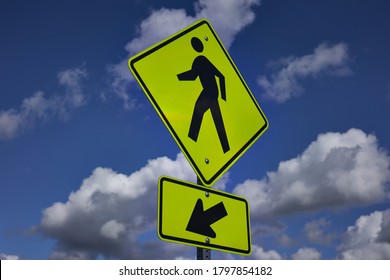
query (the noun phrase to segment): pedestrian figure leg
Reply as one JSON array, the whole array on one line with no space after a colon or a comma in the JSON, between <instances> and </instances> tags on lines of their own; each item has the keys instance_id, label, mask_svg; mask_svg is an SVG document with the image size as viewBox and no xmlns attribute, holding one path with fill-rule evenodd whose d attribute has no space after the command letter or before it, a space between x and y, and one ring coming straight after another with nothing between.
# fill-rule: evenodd
<instances>
[{"instance_id":1,"label":"pedestrian figure leg","mask_svg":"<svg viewBox=\"0 0 390 280\"><path fill-rule=\"evenodd\" d=\"M215 100L210 107L211 112L217 131L221 145L223 149L224 153L228 152L230 149L226 133L220 108L217 100Z\"/></svg>"},{"instance_id":2,"label":"pedestrian figure leg","mask_svg":"<svg viewBox=\"0 0 390 280\"><path fill-rule=\"evenodd\" d=\"M196 142L197 141L200 129L204 114L209 108L209 103L206 99L202 97L202 93L197 100L195 104L194 110L191 122L189 131L188 136Z\"/></svg>"}]
</instances>

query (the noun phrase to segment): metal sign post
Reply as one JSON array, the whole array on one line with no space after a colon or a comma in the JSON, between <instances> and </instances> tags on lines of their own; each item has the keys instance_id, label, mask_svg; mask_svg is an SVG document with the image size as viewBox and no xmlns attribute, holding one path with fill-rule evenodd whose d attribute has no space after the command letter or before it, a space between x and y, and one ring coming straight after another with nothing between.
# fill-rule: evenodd
<instances>
[{"instance_id":1,"label":"metal sign post","mask_svg":"<svg viewBox=\"0 0 390 280\"><path fill-rule=\"evenodd\" d=\"M197 254L197 260L211 260L211 251L212 250L208 249L197 247L197 251L196 256Z\"/></svg>"},{"instance_id":2,"label":"metal sign post","mask_svg":"<svg viewBox=\"0 0 390 280\"><path fill-rule=\"evenodd\" d=\"M211 260L211 250L206 248L197 247L196 250L197 250L196 253L197 260ZM203 184L198 175L197 178L197 184L204 186L203 185Z\"/></svg>"}]
</instances>

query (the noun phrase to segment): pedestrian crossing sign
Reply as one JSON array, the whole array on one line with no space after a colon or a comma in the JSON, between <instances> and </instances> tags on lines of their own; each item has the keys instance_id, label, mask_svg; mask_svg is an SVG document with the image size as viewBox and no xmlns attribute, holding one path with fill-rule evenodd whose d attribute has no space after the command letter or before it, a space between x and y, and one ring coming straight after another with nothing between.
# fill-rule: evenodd
<instances>
[{"instance_id":1,"label":"pedestrian crossing sign","mask_svg":"<svg viewBox=\"0 0 390 280\"><path fill-rule=\"evenodd\" d=\"M207 186L214 184L263 133L268 127L267 119L225 48L208 20L202 19L166 39L130 58L128 62L129 68L193 168L202 182Z\"/></svg>"}]
</instances>

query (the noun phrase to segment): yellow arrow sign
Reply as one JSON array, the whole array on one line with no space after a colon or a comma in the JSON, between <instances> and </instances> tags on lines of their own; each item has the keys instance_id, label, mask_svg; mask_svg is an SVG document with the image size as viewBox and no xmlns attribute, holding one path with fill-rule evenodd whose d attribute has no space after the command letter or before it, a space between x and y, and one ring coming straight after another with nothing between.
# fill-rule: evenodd
<instances>
[{"instance_id":1,"label":"yellow arrow sign","mask_svg":"<svg viewBox=\"0 0 390 280\"><path fill-rule=\"evenodd\" d=\"M203 183L208 186L212 185L260 136L269 127L265 116L231 58L208 21L203 19L199 21L146 50L129 59L129 68L144 91L186 157Z\"/></svg>"},{"instance_id":2,"label":"yellow arrow sign","mask_svg":"<svg viewBox=\"0 0 390 280\"><path fill-rule=\"evenodd\" d=\"M158 235L162 240L229 252L238 254L249 255L251 251L251 239L250 230L249 207L248 203L244 198L224 192L198 185L167 177L162 177L159 179L158 202Z\"/></svg>"}]
</instances>

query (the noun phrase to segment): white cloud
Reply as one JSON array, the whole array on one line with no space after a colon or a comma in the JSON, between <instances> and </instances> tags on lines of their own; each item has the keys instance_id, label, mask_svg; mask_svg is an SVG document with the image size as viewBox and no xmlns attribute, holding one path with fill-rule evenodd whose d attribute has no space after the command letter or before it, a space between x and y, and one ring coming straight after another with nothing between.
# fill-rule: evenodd
<instances>
[{"instance_id":1,"label":"white cloud","mask_svg":"<svg viewBox=\"0 0 390 280\"><path fill-rule=\"evenodd\" d=\"M307 55L300 57L296 57L292 56L280 59L276 64L277 64L278 71L272 74L270 79L265 76L259 77L258 84L263 88L265 97L275 100L281 103L298 96L305 91L300 84L300 81L306 78L324 75L344 76L352 73L348 66L349 58L348 48L346 44L340 43L333 45L323 43L316 47L312 54Z\"/></svg>"},{"instance_id":2,"label":"white cloud","mask_svg":"<svg viewBox=\"0 0 390 280\"><path fill-rule=\"evenodd\" d=\"M71 193L66 202L57 202L43 211L41 222L37 229L40 233L57 241L57 245L51 257L63 259L73 258L92 259L103 254L106 258L153 259L183 257L189 251L187 247L164 242L157 240L156 231L157 207L157 185L158 179L162 174L194 182L197 178L187 161L181 153L175 160L163 157L149 161L147 165L130 175L121 174L107 168L97 167L90 176L83 181L79 189Z\"/></svg>"},{"instance_id":3,"label":"white cloud","mask_svg":"<svg viewBox=\"0 0 390 280\"><path fill-rule=\"evenodd\" d=\"M59 84L65 87L65 95L61 98L57 99L57 105L59 112L58 112L61 118L68 118L70 112L75 108L85 105L86 101L85 96L83 93L83 87L82 80L88 76L86 70L83 68L74 68L72 69L68 69L61 72L57 75Z\"/></svg>"},{"instance_id":4,"label":"white cloud","mask_svg":"<svg viewBox=\"0 0 390 280\"><path fill-rule=\"evenodd\" d=\"M169 36L183 28L191 24L195 21L201 18L207 18L213 25L224 44L229 49L236 35L246 26L253 22L255 18L255 14L252 10L254 6L260 5L260 0L199 0L194 3L196 12L195 16L188 15L184 9L170 9L164 8L152 12L150 16L141 22L138 28L138 36L129 42L125 48L131 56L148 47Z\"/></svg>"},{"instance_id":5,"label":"white cloud","mask_svg":"<svg viewBox=\"0 0 390 280\"><path fill-rule=\"evenodd\" d=\"M378 235L377 241L382 242L384 242L390 244L390 210L386 211L385 210L382 214L382 218L381 229Z\"/></svg>"},{"instance_id":6,"label":"white cloud","mask_svg":"<svg viewBox=\"0 0 390 280\"><path fill-rule=\"evenodd\" d=\"M297 260L317 260L321 259L321 253L314 248L311 248L306 247L298 249L298 251L292 255L292 259Z\"/></svg>"},{"instance_id":7,"label":"white cloud","mask_svg":"<svg viewBox=\"0 0 390 280\"><path fill-rule=\"evenodd\" d=\"M175 160L164 157L150 160L146 166L129 175L121 174L107 168L98 167L82 183L80 188L70 194L66 202L57 202L43 211L41 223L37 228L40 233L57 241L57 245L51 258L83 258L92 259L100 255L110 258L137 258L146 259L161 258L162 251L165 258L192 258L193 249L187 247L158 240L156 234L157 180L162 174L194 182L197 178L183 155L179 154ZM378 144L376 137L357 129L351 129L344 133L323 133L300 155L293 159L281 162L277 171L268 173L263 180L248 180L236 187L234 192L247 198L251 206L252 234L253 241L267 230L265 221L273 223L268 232L282 232L284 226L275 222L275 218L289 214L361 205L382 202L389 198L387 185L390 181L389 156ZM363 218L358 221L356 225L348 229L344 243L340 248L340 254L344 259L359 255L361 250L367 250L362 244L370 244L370 250L377 252L382 249L381 256L386 256L387 245L390 239L390 214L384 212L381 216L381 227L377 219L363 227ZM306 223L302 231L310 242L326 245L333 242L334 237L329 219L321 219ZM283 259L282 255L275 250L267 250L254 243L251 258L260 259ZM303 248L295 253L291 258L320 258L321 254L312 249ZM228 180L228 176L219 181L219 189L224 189ZM368 237L360 243L355 240L363 235L364 231ZM293 241L289 238L284 243L288 246L293 245Z\"/></svg>"},{"instance_id":8,"label":"white cloud","mask_svg":"<svg viewBox=\"0 0 390 280\"><path fill-rule=\"evenodd\" d=\"M112 239L118 239L119 235L125 232L125 225L121 223L118 223L115 219L109 221L104 224L103 225L100 230L101 235L104 237Z\"/></svg>"},{"instance_id":9,"label":"white cloud","mask_svg":"<svg viewBox=\"0 0 390 280\"><path fill-rule=\"evenodd\" d=\"M283 247L289 247L293 246L296 241L286 234L284 233L282 233L277 239L279 244Z\"/></svg>"},{"instance_id":10,"label":"white cloud","mask_svg":"<svg viewBox=\"0 0 390 280\"><path fill-rule=\"evenodd\" d=\"M340 253L340 258L345 259L390 259L390 242L388 233L390 232L390 209L382 212L377 211L365 216L362 216L357 219L355 225L348 227L347 231L345 234L343 242L339 247Z\"/></svg>"},{"instance_id":11,"label":"white cloud","mask_svg":"<svg viewBox=\"0 0 390 280\"><path fill-rule=\"evenodd\" d=\"M7 111L1 111L0 114L0 139L4 140L5 139L11 139L18 135L22 129L22 124L23 120L21 116L18 112L16 112L13 110L9 110Z\"/></svg>"},{"instance_id":12,"label":"white cloud","mask_svg":"<svg viewBox=\"0 0 390 280\"><path fill-rule=\"evenodd\" d=\"M224 44L226 48L230 48L237 34L244 28L253 22L255 18L255 14L253 8L260 5L261 1L259 0L199 0L199 2L195 4L197 8L197 18L207 18L212 24Z\"/></svg>"},{"instance_id":13,"label":"white cloud","mask_svg":"<svg viewBox=\"0 0 390 280\"><path fill-rule=\"evenodd\" d=\"M331 221L328 220L324 218L320 218L322 219L312 221L305 224L304 227L304 232L306 237L309 241L313 243L327 245L331 244L333 240L336 236L336 233L330 232L329 232L331 228Z\"/></svg>"},{"instance_id":14,"label":"white cloud","mask_svg":"<svg viewBox=\"0 0 390 280\"><path fill-rule=\"evenodd\" d=\"M199 19L203 17L207 18L212 23L221 39L228 49L234 40L235 36L246 26L253 22L255 15L252 9L256 6L260 5L260 0L199 0L194 2L195 10L195 16L188 15L186 10L182 9L170 9L164 8L154 11L145 19L140 23L137 29L137 36L125 45L125 49L128 53L128 57L117 64L108 66L108 69L112 79L111 86L116 95L123 101L125 109L131 109L135 107L134 100L128 94L128 85L134 80L127 66L127 61L129 57L171 35Z\"/></svg>"},{"instance_id":15,"label":"white cloud","mask_svg":"<svg viewBox=\"0 0 390 280\"><path fill-rule=\"evenodd\" d=\"M253 219L260 220L281 215L285 215L302 212L316 211L322 209L337 209L341 207L365 205L384 201L389 198L389 191L387 187L390 181L390 158L386 151L379 146L375 135L369 135L358 129L351 129L344 133L330 133L320 134L316 141L312 142L302 154L292 159L280 163L277 171L267 173L266 177L261 180L248 180L237 186L234 192L247 198L251 206L251 212Z\"/></svg>"},{"instance_id":16,"label":"white cloud","mask_svg":"<svg viewBox=\"0 0 390 280\"><path fill-rule=\"evenodd\" d=\"M44 91L38 91L31 96L24 99L19 109L11 109L0 111L0 139L3 140L12 139L24 133L35 126L38 121L46 121L52 117L57 117L62 120L67 120L74 110L85 104L85 98L82 92L82 80L87 77L87 73L85 69L77 68L76 68L63 71L58 74L58 80L60 85L64 86L65 94L61 95L55 94L46 98Z\"/></svg>"},{"instance_id":17,"label":"white cloud","mask_svg":"<svg viewBox=\"0 0 390 280\"><path fill-rule=\"evenodd\" d=\"M266 251L261 247L257 245L253 244L252 249L252 253L250 257L250 258L254 259L263 260L281 260L282 258L282 257L277 251L273 250Z\"/></svg>"},{"instance_id":18,"label":"white cloud","mask_svg":"<svg viewBox=\"0 0 390 280\"><path fill-rule=\"evenodd\" d=\"M138 28L138 32L139 36L130 41L125 47L129 54L133 55L169 36L190 24L196 19L191 16L188 16L184 9L170 9L162 8L162 9L152 12L150 16L141 22Z\"/></svg>"},{"instance_id":19,"label":"white cloud","mask_svg":"<svg viewBox=\"0 0 390 280\"><path fill-rule=\"evenodd\" d=\"M19 260L19 256L15 255L9 255L4 253L0 253L0 260Z\"/></svg>"}]
</instances>

